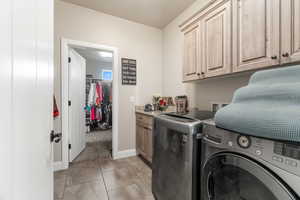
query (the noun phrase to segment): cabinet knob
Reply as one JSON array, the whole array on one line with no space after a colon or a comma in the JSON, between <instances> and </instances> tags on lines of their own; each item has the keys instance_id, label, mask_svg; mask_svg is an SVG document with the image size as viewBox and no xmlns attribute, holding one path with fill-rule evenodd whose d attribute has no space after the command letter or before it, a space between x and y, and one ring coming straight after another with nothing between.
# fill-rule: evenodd
<instances>
[{"instance_id":1,"label":"cabinet knob","mask_svg":"<svg viewBox=\"0 0 300 200\"><path fill-rule=\"evenodd\" d=\"M202 72L200 73L203 75L206 73Z\"/></svg>"},{"instance_id":2,"label":"cabinet knob","mask_svg":"<svg viewBox=\"0 0 300 200\"><path fill-rule=\"evenodd\" d=\"M202 74L198 73L196 74L199 76Z\"/></svg>"},{"instance_id":3,"label":"cabinet knob","mask_svg":"<svg viewBox=\"0 0 300 200\"><path fill-rule=\"evenodd\" d=\"M282 53L282 57L289 57L289 53L284 53L283 55Z\"/></svg>"},{"instance_id":4,"label":"cabinet knob","mask_svg":"<svg viewBox=\"0 0 300 200\"><path fill-rule=\"evenodd\" d=\"M276 54L275 56L272 56L271 59L276 60L277 58Z\"/></svg>"}]
</instances>

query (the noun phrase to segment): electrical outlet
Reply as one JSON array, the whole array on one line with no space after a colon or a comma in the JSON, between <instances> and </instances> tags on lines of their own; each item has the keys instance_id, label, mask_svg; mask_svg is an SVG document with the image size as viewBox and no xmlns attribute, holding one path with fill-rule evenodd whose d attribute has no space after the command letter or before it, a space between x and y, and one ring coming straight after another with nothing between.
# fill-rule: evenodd
<instances>
[{"instance_id":1,"label":"electrical outlet","mask_svg":"<svg viewBox=\"0 0 300 200\"><path fill-rule=\"evenodd\" d=\"M212 105L211 103L211 110L214 114L215 113L219 110L219 104L217 104L213 103Z\"/></svg>"},{"instance_id":2,"label":"electrical outlet","mask_svg":"<svg viewBox=\"0 0 300 200\"><path fill-rule=\"evenodd\" d=\"M211 110L214 114L215 113L220 109L228 105L230 103L222 102L211 102Z\"/></svg>"},{"instance_id":3,"label":"electrical outlet","mask_svg":"<svg viewBox=\"0 0 300 200\"><path fill-rule=\"evenodd\" d=\"M224 104L218 104L222 107L221 108L228 106L226 105L230 105L227 103L222 103Z\"/></svg>"}]
</instances>

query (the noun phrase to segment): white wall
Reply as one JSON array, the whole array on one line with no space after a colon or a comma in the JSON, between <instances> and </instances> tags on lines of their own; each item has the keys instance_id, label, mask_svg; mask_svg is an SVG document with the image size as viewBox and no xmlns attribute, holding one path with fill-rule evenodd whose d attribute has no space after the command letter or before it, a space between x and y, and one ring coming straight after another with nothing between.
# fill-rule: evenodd
<instances>
[{"instance_id":1,"label":"white wall","mask_svg":"<svg viewBox=\"0 0 300 200\"><path fill-rule=\"evenodd\" d=\"M163 95L168 96L173 96L185 94L189 96L192 107L198 107L201 109L210 109L210 102L230 102L234 91L238 88L247 85L249 79L249 75L244 75L235 77L217 78L210 80L199 81L196 83L189 83L183 84L182 81L183 45L183 35L180 30L179 25L203 7L209 0L199 0L186 10L163 29Z\"/></svg>"},{"instance_id":2,"label":"white wall","mask_svg":"<svg viewBox=\"0 0 300 200\"><path fill-rule=\"evenodd\" d=\"M161 93L162 77L161 73L162 63L162 32L161 30L108 15L85 8L57 0L55 2L55 42L54 46L55 50L55 94L57 97L59 107L61 104L61 94L60 51L60 38L63 37L70 39L83 41L112 46L119 48L119 53L120 57L132 58L137 60L137 86L126 86L120 85L119 90L119 130L120 130L118 138L119 143L118 148L119 151L127 150L136 148L135 147L134 104L144 104L150 101L153 93ZM55 160L60 160L60 146L56 145ZM61 119L56 120L56 131L61 131ZM135 98L135 102L130 101L131 96Z\"/></svg>"}]
</instances>

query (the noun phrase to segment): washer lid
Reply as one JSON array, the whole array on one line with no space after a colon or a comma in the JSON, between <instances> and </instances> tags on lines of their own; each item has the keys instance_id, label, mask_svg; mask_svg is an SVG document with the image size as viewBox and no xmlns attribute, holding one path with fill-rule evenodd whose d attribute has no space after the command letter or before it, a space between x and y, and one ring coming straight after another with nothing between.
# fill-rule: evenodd
<instances>
[{"instance_id":1,"label":"washer lid","mask_svg":"<svg viewBox=\"0 0 300 200\"><path fill-rule=\"evenodd\" d=\"M201 121L204 120L210 119L214 117L214 116L213 112L209 111L201 111L197 109L191 109L190 112L189 112L185 114L179 114L175 112L168 113L164 115L166 115L171 116L177 118L185 119L186 117L186 119L201 120Z\"/></svg>"},{"instance_id":2,"label":"washer lid","mask_svg":"<svg viewBox=\"0 0 300 200\"><path fill-rule=\"evenodd\" d=\"M184 115L180 115L173 113L166 113L168 114L161 115L159 116L172 120L185 123L190 123L198 121L197 119L194 119L190 117Z\"/></svg>"}]
</instances>

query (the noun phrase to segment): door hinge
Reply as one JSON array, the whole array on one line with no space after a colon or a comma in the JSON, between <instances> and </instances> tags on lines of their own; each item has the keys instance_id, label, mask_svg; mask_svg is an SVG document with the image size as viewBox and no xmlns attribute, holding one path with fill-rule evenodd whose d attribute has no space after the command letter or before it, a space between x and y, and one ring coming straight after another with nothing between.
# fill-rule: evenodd
<instances>
[{"instance_id":1,"label":"door hinge","mask_svg":"<svg viewBox=\"0 0 300 200\"><path fill-rule=\"evenodd\" d=\"M71 106L71 100L68 101L68 106Z\"/></svg>"},{"instance_id":2,"label":"door hinge","mask_svg":"<svg viewBox=\"0 0 300 200\"><path fill-rule=\"evenodd\" d=\"M71 63L71 57L68 57L68 63Z\"/></svg>"},{"instance_id":3,"label":"door hinge","mask_svg":"<svg viewBox=\"0 0 300 200\"><path fill-rule=\"evenodd\" d=\"M52 143L54 140L54 134L55 134L54 130L51 130L50 135L50 142Z\"/></svg>"},{"instance_id":4,"label":"door hinge","mask_svg":"<svg viewBox=\"0 0 300 200\"><path fill-rule=\"evenodd\" d=\"M70 150L72 148L71 144L69 144L68 147Z\"/></svg>"}]
</instances>

